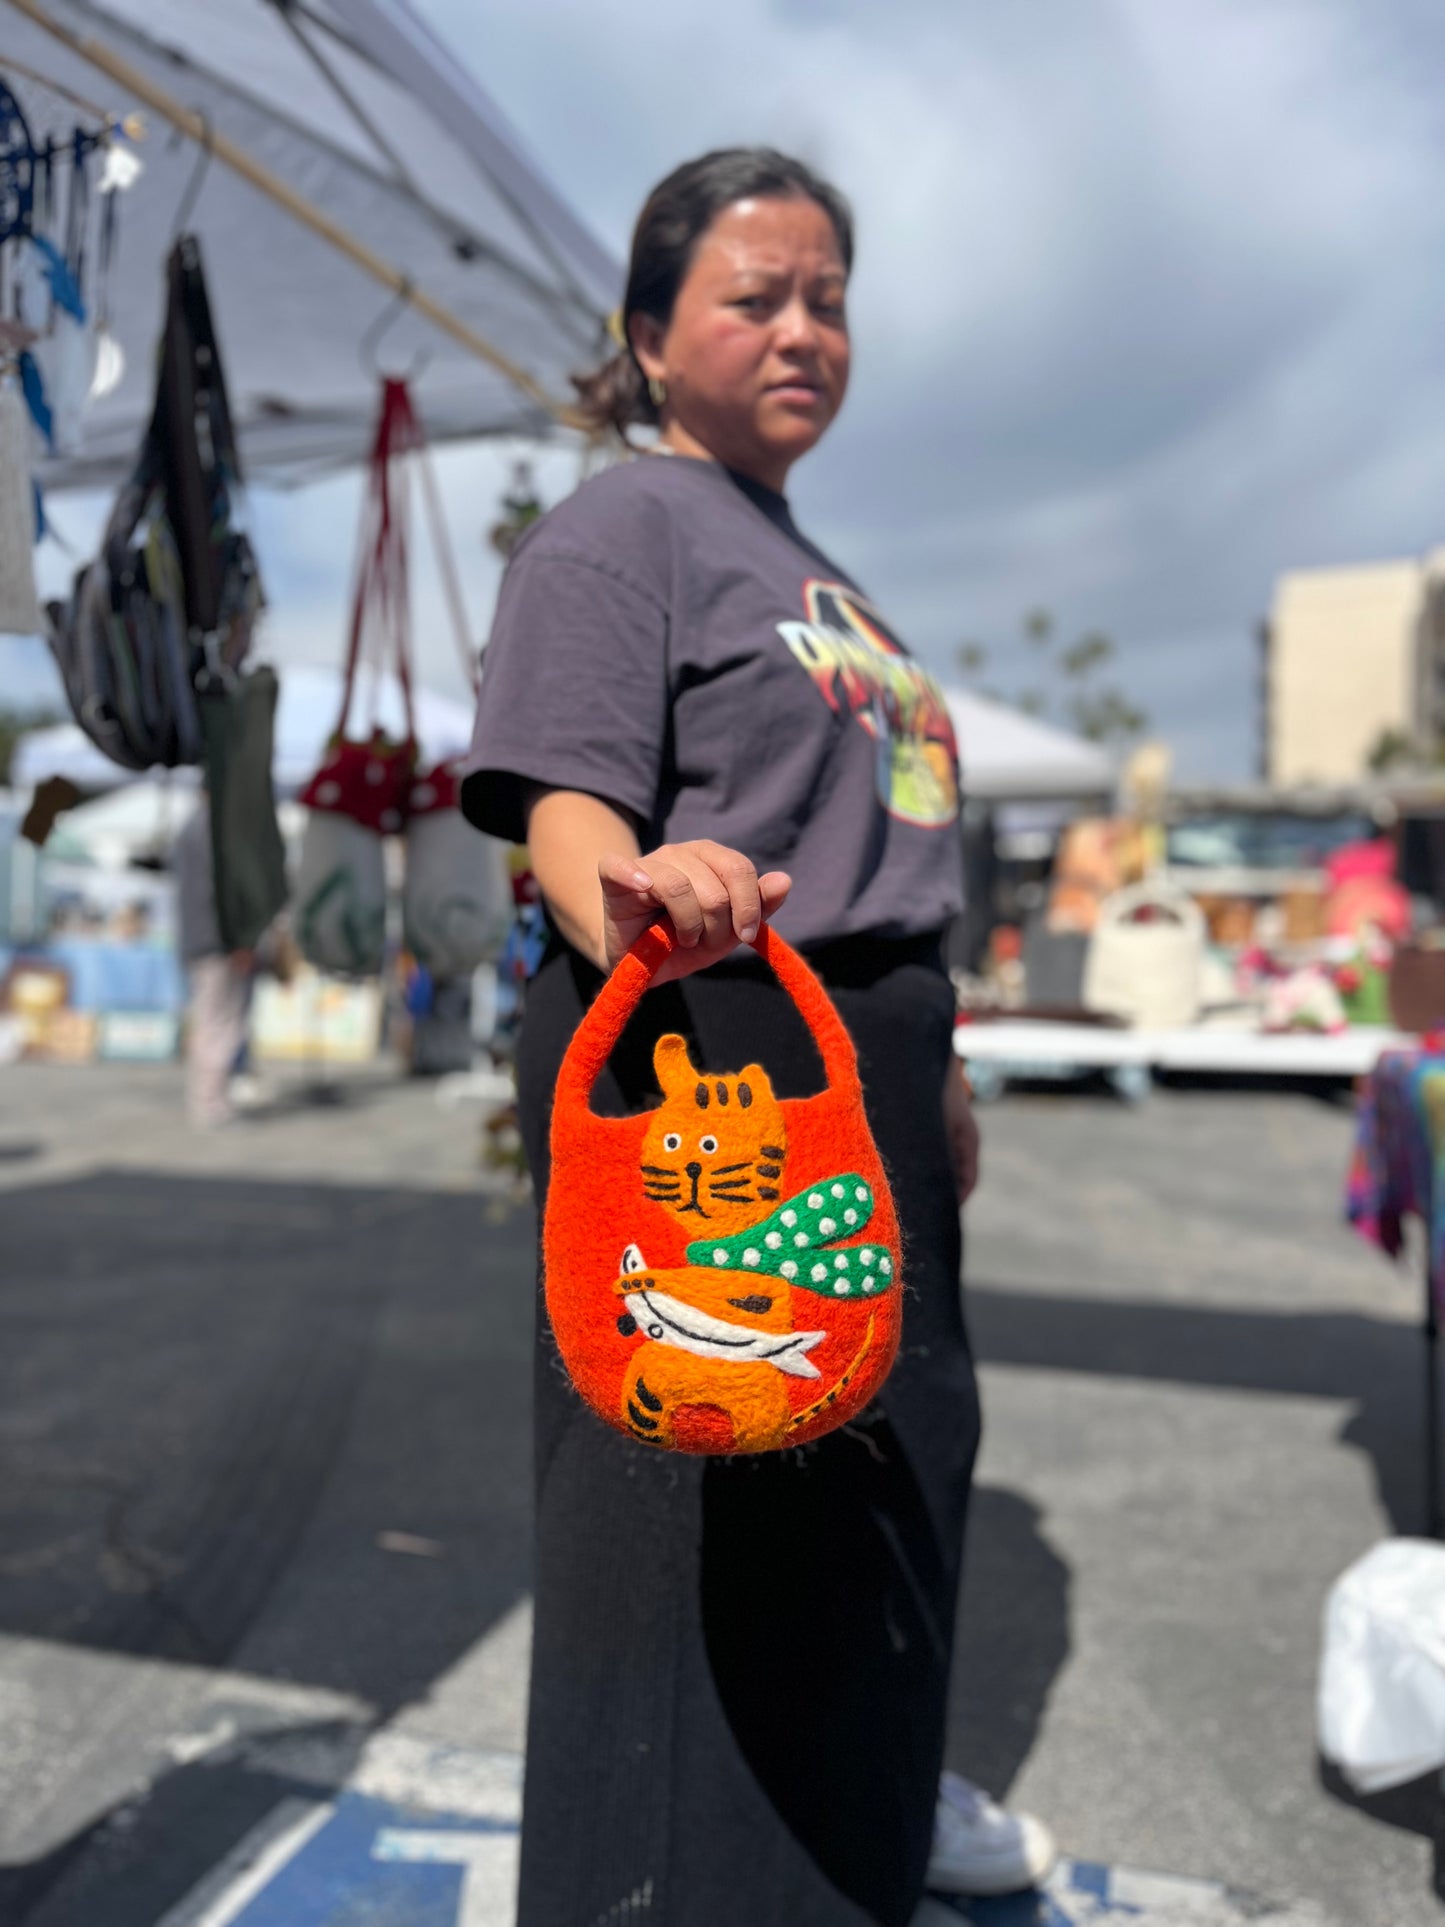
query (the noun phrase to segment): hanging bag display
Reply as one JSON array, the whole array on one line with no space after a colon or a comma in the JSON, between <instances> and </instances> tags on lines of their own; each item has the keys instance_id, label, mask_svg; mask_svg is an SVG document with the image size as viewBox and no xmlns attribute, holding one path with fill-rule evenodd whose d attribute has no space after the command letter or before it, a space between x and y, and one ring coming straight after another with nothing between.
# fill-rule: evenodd
<instances>
[{"instance_id":1,"label":"hanging bag display","mask_svg":"<svg viewBox=\"0 0 1445 1927\"><path fill-rule=\"evenodd\" d=\"M205 666L237 668L246 654L263 597L254 551L236 519L241 473L198 243L193 235L181 235L167 258L165 315L156 398L135 468L113 504L98 559L77 574L68 604L52 603L49 639L75 719L104 755L128 769L193 765L204 757L195 683Z\"/></svg>"},{"instance_id":2,"label":"hanging bag display","mask_svg":"<svg viewBox=\"0 0 1445 1927\"><path fill-rule=\"evenodd\" d=\"M459 781L451 765L443 763L412 786L407 824L403 916L404 939L408 948L436 979L448 980L469 976L481 963L495 960L501 953L515 912L505 844L472 828L458 808Z\"/></svg>"},{"instance_id":3,"label":"hanging bag display","mask_svg":"<svg viewBox=\"0 0 1445 1927\"><path fill-rule=\"evenodd\" d=\"M468 978L479 965L496 960L502 954L515 912L505 844L474 829L459 812L459 777L453 762L444 762L419 775L410 792L407 823L403 907L405 944L437 980ZM415 456L435 554L463 674L475 692L477 680L457 574L423 430L414 412L407 423L409 448Z\"/></svg>"},{"instance_id":4,"label":"hanging bag display","mask_svg":"<svg viewBox=\"0 0 1445 1927\"><path fill-rule=\"evenodd\" d=\"M551 1174L544 1228L545 1293L552 1328L575 1387L601 1419L643 1444L695 1453L759 1452L804 1444L857 1414L882 1384L896 1355L902 1319L899 1229L883 1165L868 1126L853 1044L825 990L798 954L765 925L754 942L805 1020L822 1058L827 1088L807 1099L778 1098L762 1062L718 1074L695 1066L682 1036L662 1036L653 1057L662 1103L652 1112L620 1119L599 1117L589 1108L592 1088L619 1036L674 944L662 927L653 925L620 961L575 1033L558 1076L551 1127Z\"/></svg>"},{"instance_id":5,"label":"hanging bag display","mask_svg":"<svg viewBox=\"0 0 1445 1927\"><path fill-rule=\"evenodd\" d=\"M134 770L191 765L201 760L202 741L193 683L193 650L189 637L180 565L160 486L146 456L114 503L98 559L77 575L70 605L51 604L50 642L73 713L87 735L113 762Z\"/></svg>"},{"instance_id":6,"label":"hanging bag display","mask_svg":"<svg viewBox=\"0 0 1445 1927\"><path fill-rule=\"evenodd\" d=\"M350 976L377 975L384 961L386 892L382 837L402 831L417 757L410 679L404 498L393 487L393 462L404 446L411 410L403 382L386 380L372 449L339 718L322 764L299 796L309 813L303 837L294 901L296 939L305 958L319 969ZM394 740L375 727L366 739L347 735L362 660L393 663L401 686L406 720L404 737Z\"/></svg>"},{"instance_id":7,"label":"hanging bag display","mask_svg":"<svg viewBox=\"0 0 1445 1927\"><path fill-rule=\"evenodd\" d=\"M376 834L345 814L313 809L304 829L293 900L294 933L300 953L317 968L341 976L368 976L380 973L385 955L386 886L382 843Z\"/></svg>"}]
</instances>

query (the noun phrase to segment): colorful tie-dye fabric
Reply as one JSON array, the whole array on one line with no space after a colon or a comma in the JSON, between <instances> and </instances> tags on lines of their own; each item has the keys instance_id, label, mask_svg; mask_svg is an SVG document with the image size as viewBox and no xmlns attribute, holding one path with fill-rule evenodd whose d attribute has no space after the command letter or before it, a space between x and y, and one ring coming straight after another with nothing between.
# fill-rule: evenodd
<instances>
[{"instance_id":1,"label":"colorful tie-dye fabric","mask_svg":"<svg viewBox=\"0 0 1445 1927\"><path fill-rule=\"evenodd\" d=\"M1396 1258L1403 1248L1403 1218L1412 1213L1422 1220L1429 1240L1431 1281L1437 1307L1445 1315L1445 1054L1419 1051L1387 1051L1364 1084L1359 1105L1356 1139L1347 1186L1347 1217L1358 1233Z\"/></svg>"}]
</instances>

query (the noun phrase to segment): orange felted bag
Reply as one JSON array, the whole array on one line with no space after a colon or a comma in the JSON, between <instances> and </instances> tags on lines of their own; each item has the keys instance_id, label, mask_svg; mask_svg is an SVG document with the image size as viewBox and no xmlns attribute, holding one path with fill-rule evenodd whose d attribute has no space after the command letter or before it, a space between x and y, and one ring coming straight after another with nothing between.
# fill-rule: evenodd
<instances>
[{"instance_id":1,"label":"orange felted bag","mask_svg":"<svg viewBox=\"0 0 1445 1927\"><path fill-rule=\"evenodd\" d=\"M807 1442L853 1417L879 1389L896 1355L902 1318L899 1231L886 1176L866 1120L854 1048L825 990L798 954L765 925L754 944L798 1007L821 1053L827 1088L810 1099L779 1099L762 1064L719 1075L693 1066L683 1037L663 1035L653 1055L663 1102L652 1112L620 1119L598 1117L590 1108L591 1090L623 1028L674 944L661 926L653 926L618 963L569 1045L556 1085L551 1131L551 1176L544 1228L545 1291L550 1323L575 1386L601 1418L638 1441L692 1453L759 1452Z\"/></svg>"}]
</instances>

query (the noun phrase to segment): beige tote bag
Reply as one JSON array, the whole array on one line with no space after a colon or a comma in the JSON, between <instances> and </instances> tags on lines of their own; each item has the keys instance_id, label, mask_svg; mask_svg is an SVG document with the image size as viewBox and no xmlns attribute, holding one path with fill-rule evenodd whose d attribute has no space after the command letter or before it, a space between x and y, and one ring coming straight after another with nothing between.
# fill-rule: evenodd
<instances>
[{"instance_id":1,"label":"beige tote bag","mask_svg":"<svg viewBox=\"0 0 1445 1927\"><path fill-rule=\"evenodd\" d=\"M1200 984L1206 932L1203 915L1191 897L1167 885L1145 882L1114 893L1102 903L1084 971L1083 1000L1087 1008L1120 1016L1137 1028L1170 1029L1194 1023L1200 1008Z\"/></svg>"}]
</instances>

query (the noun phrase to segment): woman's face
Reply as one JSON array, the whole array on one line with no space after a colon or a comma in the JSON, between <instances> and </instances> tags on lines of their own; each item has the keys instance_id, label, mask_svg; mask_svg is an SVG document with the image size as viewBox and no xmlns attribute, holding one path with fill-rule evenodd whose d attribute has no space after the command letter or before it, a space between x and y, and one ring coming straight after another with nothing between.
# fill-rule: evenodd
<instances>
[{"instance_id":1,"label":"woman's face","mask_svg":"<svg viewBox=\"0 0 1445 1927\"><path fill-rule=\"evenodd\" d=\"M816 445L841 407L848 380L850 351L845 309L846 273L831 219L815 201L799 196L746 199L726 208L700 238L667 327L639 313L631 318L633 345L645 374L666 384L661 439L681 453L707 456L780 490L792 463Z\"/></svg>"}]
</instances>

